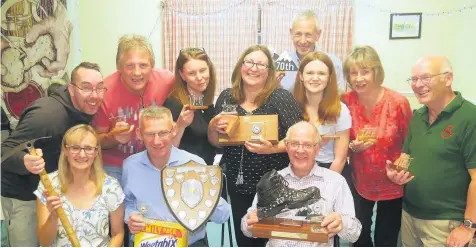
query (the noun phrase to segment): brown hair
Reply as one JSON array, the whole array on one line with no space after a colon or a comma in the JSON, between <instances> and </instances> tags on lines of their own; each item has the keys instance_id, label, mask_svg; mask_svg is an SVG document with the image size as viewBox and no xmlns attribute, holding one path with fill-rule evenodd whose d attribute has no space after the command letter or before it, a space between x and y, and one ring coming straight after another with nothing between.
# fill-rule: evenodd
<instances>
[{"instance_id":1,"label":"brown hair","mask_svg":"<svg viewBox=\"0 0 476 248\"><path fill-rule=\"evenodd\" d=\"M339 95L338 93L337 78L333 63L329 56L321 52L311 52L303 58L300 64L298 74L297 74L293 90L293 94L304 114L304 119L309 122L309 114L306 110L306 106L308 102L306 95L306 89L300 75L302 76L305 67L311 62L317 60L321 61L328 67L329 73L329 79L326 87L323 92L323 96L318 107L318 118L321 123L327 122L336 123L341 111L341 105Z\"/></svg>"},{"instance_id":2,"label":"brown hair","mask_svg":"<svg viewBox=\"0 0 476 248\"><path fill-rule=\"evenodd\" d=\"M189 61L193 59L197 60L201 60L206 62L208 67L210 76L208 85L206 89L203 94L204 95L203 104L208 105L213 104L216 85L216 73L215 68L213 64L208 56L204 50L199 48L188 48L180 51L179 55L176 61L175 74L175 79L172 90L169 96L171 96L177 99L184 105L189 103L189 93L187 89L187 82L184 81L180 74L183 70L184 65Z\"/></svg>"},{"instance_id":3,"label":"brown hair","mask_svg":"<svg viewBox=\"0 0 476 248\"><path fill-rule=\"evenodd\" d=\"M71 75L71 83L75 83L76 77L77 79L78 70L81 69L81 68L94 70L100 72L100 68L98 64L89 62L82 62L72 70Z\"/></svg>"},{"instance_id":4,"label":"brown hair","mask_svg":"<svg viewBox=\"0 0 476 248\"><path fill-rule=\"evenodd\" d=\"M347 82L350 83L350 69L355 66L362 68L369 68L373 70L374 76L374 81L381 85L384 81L385 73L380 59L375 49L370 46L359 46L354 48L350 55L345 60L343 68L344 76Z\"/></svg>"},{"instance_id":5,"label":"brown hair","mask_svg":"<svg viewBox=\"0 0 476 248\"><path fill-rule=\"evenodd\" d=\"M260 93L256 98L254 102L258 106L260 106L266 102L272 93L275 89L280 87L275 75L276 73L276 69L271 54L269 50L266 46L262 45L253 45L248 47L240 57L237 63L234 68L232 75L232 96L234 100L238 103L242 103L245 99L243 88L243 81L241 75L241 69L243 65L244 58L249 54L256 51L262 51L266 56L268 60L268 76L264 87Z\"/></svg>"}]
</instances>

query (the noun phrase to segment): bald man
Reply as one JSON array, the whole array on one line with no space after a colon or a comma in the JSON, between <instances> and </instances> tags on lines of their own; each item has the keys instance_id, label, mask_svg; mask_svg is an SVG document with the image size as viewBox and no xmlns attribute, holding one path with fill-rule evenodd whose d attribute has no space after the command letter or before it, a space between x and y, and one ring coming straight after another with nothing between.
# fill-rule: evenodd
<instances>
[{"instance_id":1,"label":"bald man","mask_svg":"<svg viewBox=\"0 0 476 248\"><path fill-rule=\"evenodd\" d=\"M289 128L285 140L286 148L290 161L289 166L277 172L287 183L289 188L298 190L307 188L313 186L319 188L322 199L306 207L299 209L293 209L284 211L276 216L282 218L292 218L304 210L311 210L310 214L323 214L325 217L321 225L328 228L329 234L328 244L304 241L273 239L269 239L267 246L272 247L307 247L326 246L331 247L334 245L332 237L336 235L345 240L351 243L357 240L361 232L361 224L355 215L353 198L347 182L341 174L320 166L314 159L319 150L319 146L320 136L315 126L306 121L300 121ZM258 222L257 209L258 198L256 194L252 205L248 210L246 215L242 218L241 229L245 236L252 237L249 227ZM275 185L272 190L278 192L284 189L279 185Z\"/></svg>"},{"instance_id":2,"label":"bald man","mask_svg":"<svg viewBox=\"0 0 476 248\"><path fill-rule=\"evenodd\" d=\"M403 246L463 246L471 240L475 233L476 227L476 106L463 98L460 92L453 91L452 87L453 79L453 72L450 62L444 57L434 56L420 59L414 66L409 81L417 99L424 106L417 110L410 122L408 131L402 151L413 158L410 168L413 176L402 171L398 173L387 165L387 175L393 182L401 185L406 184L404 190L401 233Z\"/></svg>"}]
</instances>

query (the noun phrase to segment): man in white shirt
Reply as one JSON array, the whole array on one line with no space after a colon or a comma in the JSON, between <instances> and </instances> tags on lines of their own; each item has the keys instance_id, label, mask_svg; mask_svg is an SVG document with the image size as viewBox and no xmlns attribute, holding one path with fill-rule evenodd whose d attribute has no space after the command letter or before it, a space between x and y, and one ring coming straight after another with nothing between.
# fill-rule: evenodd
<instances>
[{"instance_id":1,"label":"man in white shirt","mask_svg":"<svg viewBox=\"0 0 476 248\"><path fill-rule=\"evenodd\" d=\"M321 199L316 202L302 208L292 209L286 209L275 217L281 218L291 218L299 213L310 209L313 214L320 214L326 217L323 220L322 225L328 229L329 235L329 239L327 243L321 243L302 241L274 239L269 239L267 246L277 247L298 246L314 247L317 246L333 246L333 238L336 234L341 238L351 243L357 240L361 232L361 224L355 216L354 204L351 192L343 176L333 171L319 166L314 159L319 149L319 145L320 137L316 127L303 120L289 128L285 141L286 145L286 149L290 159L290 165L277 173L288 182L290 188L298 190L305 189L313 186L319 188ZM245 236L252 237L252 233L247 228L258 222L257 207L258 199L256 195L252 205L248 210L246 215L242 218L241 227Z\"/></svg>"}]
</instances>

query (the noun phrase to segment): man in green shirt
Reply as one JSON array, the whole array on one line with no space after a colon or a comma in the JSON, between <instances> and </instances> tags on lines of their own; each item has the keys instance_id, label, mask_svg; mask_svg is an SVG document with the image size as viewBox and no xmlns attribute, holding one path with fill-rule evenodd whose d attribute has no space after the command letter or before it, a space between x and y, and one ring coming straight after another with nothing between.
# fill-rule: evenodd
<instances>
[{"instance_id":1,"label":"man in green shirt","mask_svg":"<svg viewBox=\"0 0 476 248\"><path fill-rule=\"evenodd\" d=\"M387 161L387 175L391 181L401 185L405 183L403 203L401 235L403 246L464 246L473 238L476 228L476 106L463 98L461 93L452 91L453 73L450 62L444 57L434 57L421 58L412 69L412 77L408 80L419 102L425 106L416 111L411 121L402 152L413 158L409 169L411 173L403 171L398 172L390 167L391 161Z\"/></svg>"}]
</instances>

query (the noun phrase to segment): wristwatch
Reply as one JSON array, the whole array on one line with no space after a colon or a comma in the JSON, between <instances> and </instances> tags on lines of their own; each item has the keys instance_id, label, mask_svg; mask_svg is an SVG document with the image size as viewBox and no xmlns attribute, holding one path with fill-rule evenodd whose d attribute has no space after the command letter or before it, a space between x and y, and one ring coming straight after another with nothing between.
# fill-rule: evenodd
<instances>
[{"instance_id":1,"label":"wristwatch","mask_svg":"<svg viewBox=\"0 0 476 248\"><path fill-rule=\"evenodd\" d=\"M464 226L468 228L476 228L476 223L474 223L470 220L469 219L465 219L463 223L463 227Z\"/></svg>"}]
</instances>

